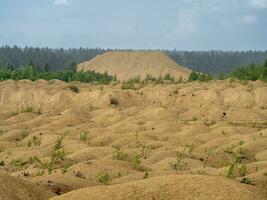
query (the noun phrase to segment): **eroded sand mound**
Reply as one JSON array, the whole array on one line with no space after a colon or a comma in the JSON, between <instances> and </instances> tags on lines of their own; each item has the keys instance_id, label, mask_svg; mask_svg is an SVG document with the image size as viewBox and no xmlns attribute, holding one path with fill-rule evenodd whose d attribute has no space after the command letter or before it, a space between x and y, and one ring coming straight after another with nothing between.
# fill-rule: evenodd
<instances>
[{"instance_id":1,"label":"eroded sand mound","mask_svg":"<svg viewBox=\"0 0 267 200\"><path fill-rule=\"evenodd\" d=\"M191 72L192 71L184 67L180 66L165 54L162 52L156 52L134 51L116 51L114 52L109 52L99 56L89 61L81 63L77 67L78 70L90 71L94 71L102 73L107 72L111 75L116 76L118 80L126 80L140 76L141 79L145 79L147 74L149 74L156 78L163 77L167 74L169 74L177 80L181 77L187 80Z\"/></svg>"},{"instance_id":2,"label":"eroded sand mound","mask_svg":"<svg viewBox=\"0 0 267 200\"><path fill-rule=\"evenodd\" d=\"M185 200L234 200L264 200L266 197L264 190L238 183L222 177L198 176L186 176L182 175L180 176L173 176L157 177L131 183L112 185L114 186L98 187L94 187L77 190L61 196L52 198L51 200L64 200L68 199L91 200L99 199L100 200L149 200L153 199L158 200L165 199L172 200L176 200L180 199Z\"/></svg>"},{"instance_id":3,"label":"eroded sand mound","mask_svg":"<svg viewBox=\"0 0 267 200\"><path fill-rule=\"evenodd\" d=\"M98 85L75 83L80 90L79 94L70 90L67 83L59 81L40 81L35 82L27 81L9 81L0 83L0 169L8 174L42 186L56 194L67 194L66 199L76 199L77 194L96 197L93 199L122 199L129 194L130 199L145 199L154 195L158 200L162 194L165 199L173 199L180 194L185 195L184 199L215 199L263 199L267 197L263 191L267 190L267 84L262 82L214 81L207 83L158 84L137 85L135 90L122 90L121 85Z\"/></svg>"},{"instance_id":4,"label":"eroded sand mound","mask_svg":"<svg viewBox=\"0 0 267 200\"><path fill-rule=\"evenodd\" d=\"M50 198L56 194L54 194L44 189L44 187L38 186L35 184L21 180L21 179L10 176L0 172L0 199L3 200L46 200Z\"/></svg>"}]
</instances>

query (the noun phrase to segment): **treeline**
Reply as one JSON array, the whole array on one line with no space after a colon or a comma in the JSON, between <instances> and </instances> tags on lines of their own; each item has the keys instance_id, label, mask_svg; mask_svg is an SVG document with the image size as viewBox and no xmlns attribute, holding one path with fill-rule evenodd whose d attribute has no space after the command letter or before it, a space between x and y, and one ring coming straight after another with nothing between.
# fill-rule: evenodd
<instances>
[{"instance_id":1,"label":"treeline","mask_svg":"<svg viewBox=\"0 0 267 200\"><path fill-rule=\"evenodd\" d=\"M113 79L113 77L108 75L107 73L102 74L91 71L87 72L80 71L78 72L75 70L68 69L68 70L57 71L51 72L47 70L47 68L43 71L38 69L34 66L33 65L30 65L23 67L16 69L15 69L10 66L6 68L2 69L0 69L0 81L3 81L11 79L14 80L21 80L26 79L34 81L41 79L48 80L58 79L67 82L76 81L88 83L92 82L96 82L102 84L106 84L110 83Z\"/></svg>"},{"instance_id":2,"label":"treeline","mask_svg":"<svg viewBox=\"0 0 267 200\"><path fill-rule=\"evenodd\" d=\"M34 63L40 70L44 70L45 66L48 66L51 71L55 71L64 70L70 67L73 68L79 63L89 60L108 51L112 51L111 49L91 48L67 49L36 48L32 47L19 48L18 46L11 47L5 46L0 48L0 69L9 66L16 68ZM245 65L262 63L267 57L267 51L196 51L165 50L166 54L179 64L190 68L195 71L213 74L221 74L219 73L227 74L241 66Z\"/></svg>"},{"instance_id":3,"label":"treeline","mask_svg":"<svg viewBox=\"0 0 267 200\"><path fill-rule=\"evenodd\" d=\"M193 72L190 74L189 81L205 81L203 82L209 81L214 79L218 79L221 80L229 78L234 78L243 81L254 81L258 80L267 81L267 60L262 64L257 64L259 65L253 64L246 66L240 67L236 69L227 75L221 74L217 76L213 76L210 74L201 73L197 72Z\"/></svg>"}]
</instances>

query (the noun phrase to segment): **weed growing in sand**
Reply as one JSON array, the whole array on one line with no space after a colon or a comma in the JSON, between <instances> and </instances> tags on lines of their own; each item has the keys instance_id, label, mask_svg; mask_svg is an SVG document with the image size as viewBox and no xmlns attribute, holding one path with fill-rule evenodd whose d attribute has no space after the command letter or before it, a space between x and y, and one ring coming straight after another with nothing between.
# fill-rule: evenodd
<instances>
[{"instance_id":1,"label":"weed growing in sand","mask_svg":"<svg viewBox=\"0 0 267 200\"><path fill-rule=\"evenodd\" d=\"M33 106L29 105L26 106L26 107L22 109L22 112L29 113L33 113L34 111L34 110Z\"/></svg>"},{"instance_id":2,"label":"weed growing in sand","mask_svg":"<svg viewBox=\"0 0 267 200\"><path fill-rule=\"evenodd\" d=\"M186 144L185 147L186 148L188 149L188 154L191 155L192 155L192 153L195 147L194 144Z\"/></svg>"},{"instance_id":3,"label":"weed growing in sand","mask_svg":"<svg viewBox=\"0 0 267 200\"><path fill-rule=\"evenodd\" d=\"M132 164L134 169L139 171L139 169L140 171L142 167L141 166L141 156L142 155L139 154L135 155L132 161Z\"/></svg>"},{"instance_id":4,"label":"weed growing in sand","mask_svg":"<svg viewBox=\"0 0 267 200\"><path fill-rule=\"evenodd\" d=\"M79 87L73 84L69 84L68 87L72 92L79 93L80 91L80 89L78 88Z\"/></svg>"},{"instance_id":5,"label":"weed growing in sand","mask_svg":"<svg viewBox=\"0 0 267 200\"><path fill-rule=\"evenodd\" d=\"M10 117L16 116L19 115L19 111L18 110L10 112Z\"/></svg>"},{"instance_id":6,"label":"weed growing in sand","mask_svg":"<svg viewBox=\"0 0 267 200\"><path fill-rule=\"evenodd\" d=\"M124 81L121 88L122 90L126 90L133 89L134 90L135 89L134 84L133 82L129 81Z\"/></svg>"},{"instance_id":7,"label":"weed growing in sand","mask_svg":"<svg viewBox=\"0 0 267 200\"><path fill-rule=\"evenodd\" d=\"M143 179L147 179L149 177L149 173L146 171L144 175Z\"/></svg>"},{"instance_id":8,"label":"weed growing in sand","mask_svg":"<svg viewBox=\"0 0 267 200\"><path fill-rule=\"evenodd\" d=\"M97 179L100 183L104 184L108 184L108 183L110 180L110 175L106 172L102 172L97 175Z\"/></svg>"},{"instance_id":9,"label":"weed growing in sand","mask_svg":"<svg viewBox=\"0 0 267 200\"><path fill-rule=\"evenodd\" d=\"M81 132L80 135L80 140L84 142L86 142L88 139L88 132Z\"/></svg>"},{"instance_id":10,"label":"weed growing in sand","mask_svg":"<svg viewBox=\"0 0 267 200\"><path fill-rule=\"evenodd\" d=\"M128 154L123 152L120 147L115 147L115 151L113 153L113 159L118 160L125 161L127 159L128 155Z\"/></svg>"},{"instance_id":11,"label":"weed growing in sand","mask_svg":"<svg viewBox=\"0 0 267 200\"><path fill-rule=\"evenodd\" d=\"M114 105L115 106L119 105L119 101L118 98L114 97L110 97L110 105Z\"/></svg>"},{"instance_id":12,"label":"weed growing in sand","mask_svg":"<svg viewBox=\"0 0 267 200\"><path fill-rule=\"evenodd\" d=\"M73 171L73 174L77 177L84 179L86 178L84 174L81 172L79 171L75 172L77 171Z\"/></svg>"},{"instance_id":13,"label":"weed growing in sand","mask_svg":"<svg viewBox=\"0 0 267 200\"><path fill-rule=\"evenodd\" d=\"M149 156L151 152L151 150L150 146L143 145L142 148L141 155L143 159L147 159Z\"/></svg>"},{"instance_id":14,"label":"weed growing in sand","mask_svg":"<svg viewBox=\"0 0 267 200\"><path fill-rule=\"evenodd\" d=\"M10 162L10 166L11 165L15 167L22 167L26 165L27 163L27 161L23 161L22 159L15 159L17 160L13 160Z\"/></svg>"},{"instance_id":15,"label":"weed growing in sand","mask_svg":"<svg viewBox=\"0 0 267 200\"><path fill-rule=\"evenodd\" d=\"M28 141L28 147L31 147L32 145L32 143L35 147L39 147L41 144L41 138L37 136L33 136L33 138L32 139Z\"/></svg>"},{"instance_id":16,"label":"weed growing in sand","mask_svg":"<svg viewBox=\"0 0 267 200\"><path fill-rule=\"evenodd\" d=\"M246 176L247 172L247 168L246 165L241 165L241 167L239 169L239 175L242 177Z\"/></svg>"},{"instance_id":17,"label":"weed growing in sand","mask_svg":"<svg viewBox=\"0 0 267 200\"><path fill-rule=\"evenodd\" d=\"M42 166L43 169L47 169L49 175L50 174L51 174L55 167L54 165L58 162L61 161L63 161L65 157L65 153L63 143L62 145L63 139L63 137L58 137L55 145L53 149L52 155L50 160L43 162L38 158L36 157L33 158Z\"/></svg>"},{"instance_id":18,"label":"weed growing in sand","mask_svg":"<svg viewBox=\"0 0 267 200\"><path fill-rule=\"evenodd\" d=\"M173 169L177 171L182 170L184 166L184 162L183 164L182 160L184 156L184 153L182 152L183 153L177 152L176 161L175 163L171 163L170 165L172 168Z\"/></svg>"},{"instance_id":19,"label":"weed growing in sand","mask_svg":"<svg viewBox=\"0 0 267 200\"><path fill-rule=\"evenodd\" d=\"M233 178L234 171L237 167L237 164L241 162L242 158L243 149L241 148L236 151L238 152L233 152L233 155L232 160L229 167L227 174L228 179L229 178ZM246 168L243 167L243 169L241 169L241 173L245 173Z\"/></svg>"},{"instance_id":20,"label":"weed growing in sand","mask_svg":"<svg viewBox=\"0 0 267 200\"><path fill-rule=\"evenodd\" d=\"M20 141L24 139L29 136L29 130L27 129L21 129L20 134Z\"/></svg>"}]
</instances>

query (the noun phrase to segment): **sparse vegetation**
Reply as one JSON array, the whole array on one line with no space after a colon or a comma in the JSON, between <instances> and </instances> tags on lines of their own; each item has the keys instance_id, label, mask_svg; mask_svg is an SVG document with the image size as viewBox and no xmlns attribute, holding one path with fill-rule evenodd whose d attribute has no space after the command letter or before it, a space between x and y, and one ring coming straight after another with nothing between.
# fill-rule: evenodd
<instances>
[{"instance_id":1,"label":"sparse vegetation","mask_svg":"<svg viewBox=\"0 0 267 200\"><path fill-rule=\"evenodd\" d=\"M98 174L97 179L100 183L104 184L108 184L110 180L110 175L106 172L100 172L102 173Z\"/></svg>"},{"instance_id":2,"label":"sparse vegetation","mask_svg":"<svg viewBox=\"0 0 267 200\"><path fill-rule=\"evenodd\" d=\"M86 142L88 139L88 132L84 131L86 132L81 132L80 135L80 140L84 142Z\"/></svg>"},{"instance_id":3,"label":"sparse vegetation","mask_svg":"<svg viewBox=\"0 0 267 200\"><path fill-rule=\"evenodd\" d=\"M141 156L142 155L139 154L135 155L132 161L132 164L134 169L140 171L142 167L141 166Z\"/></svg>"},{"instance_id":4,"label":"sparse vegetation","mask_svg":"<svg viewBox=\"0 0 267 200\"><path fill-rule=\"evenodd\" d=\"M170 165L172 168L173 169L177 171L178 171L182 170L185 166L186 165L182 160L184 157L184 152L177 152L176 161L175 163L171 163Z\"/></svg>"},{"instance_id":5,"label":"sparse vegetation","mask_svg":"<svg viewBox=\"0 0 267 200\"><path fill-rule=\"evenodd\" d=\"M84 179L86 178L84 174L82 172L78 171L73 171L73 174L77 177Z\"/></svg>"},{"instance_id":6,"label":"sparse vegetation","mask_svg":"<svg viewBox=\"0 0 267 200\"><path fill-rule=\"evenodd\" d=\"M31 147L33 144L35 147L39 147L41 144L41 138L37 136L33 136L31 140L28 141L28 145L26 146Z\"/></svg>"},{"instance_id":7,"label":"sparse vegetation","mask_svg":"<svg viewBox=\"0 0 267 200\"><path fill-rule=\"evenodd\" d=\"M113 159L117 160L126 161L126 160L128 156L128 154L124 153L121 149L120 147L115 147L115 151L113 153Z\"/></svg>"},{"instance_id":8,"label":"sparse vegetation","mask_svg":"<svg viewBox=\"0 0 267 200\"><path fill-rule=\"evenodd\" d=\"M21 129L20 134L20 140L22 140L29 136L29 130L27 129Z\"/></svg>"}]
</instances>

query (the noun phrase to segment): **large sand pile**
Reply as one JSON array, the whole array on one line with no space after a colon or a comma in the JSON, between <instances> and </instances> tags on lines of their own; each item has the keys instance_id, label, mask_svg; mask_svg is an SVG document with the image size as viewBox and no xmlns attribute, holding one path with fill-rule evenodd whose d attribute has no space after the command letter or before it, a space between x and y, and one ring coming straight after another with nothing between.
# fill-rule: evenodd
<instances>
[{"instance_id":1,"label":"large sand pile","mask_svg":"<svg viewBox=\"0 0 267 200\"><path fill-rule=\"evenodd\" d=\"M81 63L77 67L78 70L90 71L94 71L102 73L107 72L111 75L116 75L118 80L127 80L131 78L139 77L144 80L148 74L149 74L156 78L163 77L167 74L169 74L177 80L181 77L184 79L188 78L191 72L192 71L184 67L180 66L176 63L170 58L162 52L156 52L134 51L117 51L113 52L109 52L99 56L89 61Z\"/></svg>"},{"instance_id":2,"label":"large sand pile","mask_svg":"<svg viewBox=\"0 0 267 200\"><path fill-rule=\"evenodd\" d=\"M9 81L0 83L0 170L4 173L44 187L55 194L66 194L58 199L154 199L179 199L179 194L182 200L195 199L267 199L267 84L262 82L214 81L206 83L163 84L159 85L147 84L136 90L122 90L120 85L95 85L76 83L80 90L79 94L68 89L68 84L60 81L40 81L35 82L27 81ZM15 191L19 190L28 195L28 191L20 190L20 188L32 188L24 185L24 181L18 183L18 188L11 186ZM0 194L9 194L9 190L0 188ZM228 178L230 166L234 166L230 178ZM58 159L50 165L54 155ZM35 190L33 186L31 192L35 194ZM58 138L63 138L60 144ZM238 154L239 162L235 159ZM18 180L14 178L12 184ZM49 166L52 167L49 175Z\"/></svg>"}]
</instances>

